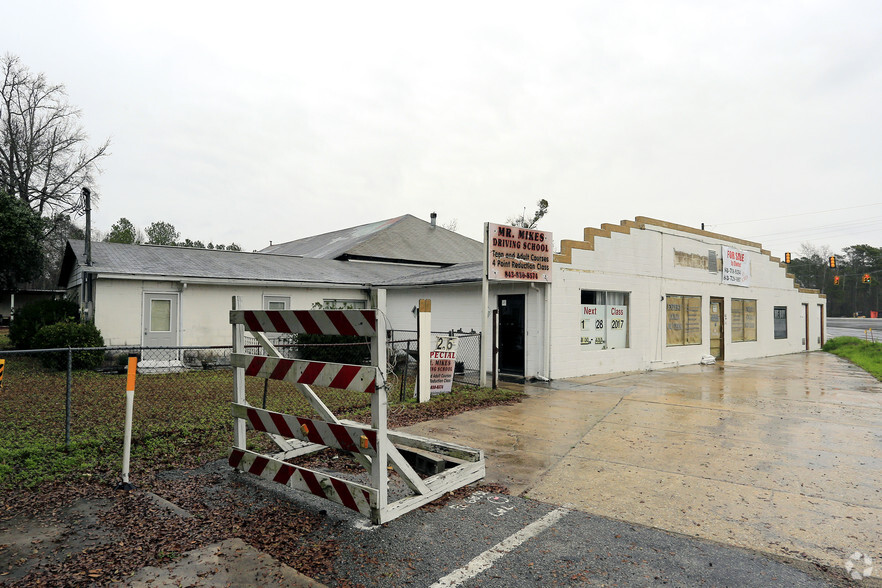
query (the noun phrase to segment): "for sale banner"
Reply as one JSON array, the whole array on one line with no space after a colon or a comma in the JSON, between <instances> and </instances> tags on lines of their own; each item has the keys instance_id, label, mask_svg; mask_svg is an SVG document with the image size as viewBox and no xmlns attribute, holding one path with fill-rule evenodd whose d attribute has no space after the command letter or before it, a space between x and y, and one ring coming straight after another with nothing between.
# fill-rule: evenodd
<instances>
[{"instance_id":1,"label":"for sale banner","mask_svg":"<svg viewBox=\"0 0 882 588\"><path fill-rule=\"evenodd\" d=\"M727 284L746 287L750 287L750 261L749 252L724 247L722 248L723 260L723 267L722 282Z\"/></svg>"},{"instance_id":2,"label":"for sale banner","mask_svg":"<svg viewBox=\"0 0 882 588\"><path fill-rule=\"evenodd\" d=\"M455 369L456 355L458 347L458 337L434 336L430 355L430 394L451 392Z\"/></svg>"}]
</instances>

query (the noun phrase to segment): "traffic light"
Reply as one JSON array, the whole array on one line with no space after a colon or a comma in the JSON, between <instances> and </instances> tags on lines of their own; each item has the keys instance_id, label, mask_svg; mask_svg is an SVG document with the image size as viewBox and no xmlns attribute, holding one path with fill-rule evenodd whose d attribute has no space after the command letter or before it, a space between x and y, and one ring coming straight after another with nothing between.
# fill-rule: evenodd
<instances>
[{"instance_id":1,"label":"traffic light","mask_svg":"<svg viewBox=\"0 0 882 588\"><path fill-rule=\"evenodd\" d=\"M786 264L790 264L791 262L791 254L790 252L786 252L785 255L784 260Z\"/></svg>"},{"instance_id":2,"label":"traffic light","mask_svg":"<svg viewBox=\"0 0 882 588\"><path fill-rule=\"evenodd\" d=\"M840 285L840 276L836 275L835 277L834 275L834 285Z\"/></svg>"},{"instance_id":3,"label":"traffic light","mask_svg":"<svg viewBox=\"0 0 882 588\"><path fill-rule=\"evenodd\" d=\"M862 278L862 282L866 284L870 284L871 282L871 277L869 273L865 273Z\"/></svg>"},{"instance_id":4,"label":"traffic light","mask_svg":"<svg viewBox=\"0 0 882 588\"><path fill-rule=\"evenodd\" d=\"M829 259L829 267L831 268L835 268L836 266L836 261L835 256L830 256Z\"/></svg>"}]
</instances>

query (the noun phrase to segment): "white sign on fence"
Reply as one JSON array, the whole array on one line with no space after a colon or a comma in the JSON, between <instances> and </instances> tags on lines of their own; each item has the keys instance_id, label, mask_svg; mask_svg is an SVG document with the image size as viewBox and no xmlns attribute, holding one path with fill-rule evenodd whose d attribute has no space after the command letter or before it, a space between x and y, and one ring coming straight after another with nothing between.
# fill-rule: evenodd
<instances>
[{"instance_id":1,"label":"white sign on fence","mask_svg":"<svg viewBox=\"0 0 882 588\"><path fill-rule=\"evenodd\" d=\"M451 392L452 384L455 370L456 354L458 347L458 337L434 336L430 355L430 394Z\"/></svg>"}]
</instances>

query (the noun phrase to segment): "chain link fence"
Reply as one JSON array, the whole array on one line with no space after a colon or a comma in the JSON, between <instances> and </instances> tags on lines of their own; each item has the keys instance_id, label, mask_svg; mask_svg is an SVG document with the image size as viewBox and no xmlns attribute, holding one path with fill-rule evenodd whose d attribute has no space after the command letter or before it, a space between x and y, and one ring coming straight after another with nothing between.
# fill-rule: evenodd
<instances>
[{"instance_id":1,"label":"chain link fence","mask_svg":"<svg viewBox=\"0 0 882 588\"><path fill-rule=\"evenodd\" d=\"M116 451L123 432L127 365L130 354L138 357L133 420L133 438L154 443L182 443L212 447L232 436L231 403L234 377L230 362L230 346L168 348L118 347L16 351L0 349L0 358L6 361L0 377L0 420L5 428L0 435L0 450L14 450L17 440L45 440L47 445L93 444L97 451ZM284 357L357 364L369 363L370 345L367 339L277 336L271 340ZM417 373L415 332L394 331L387 346L389 404L393 405L412 398ZM246 377L246 399L249 404L284 413L313 418L320 417L290 382ZM323 403L337 416L370 423L370 394L314 386ZM480 334L456 333L460 338L455 382L477 386L480 361ZM256 340L246 337L246 353L263 354ZM96 365L93 369L77 369L83 365Z\"/></svg>"},{"instance_id":2,"label":"chain link fence","mask_svg":"<svg viewBox=\"0 0 882 588\"><path fill-rule=\"evenodd\" d=\"M418 353L417 330L391 330L388 342L388 361L389 395L390 399L397 395L400 402L414 396L418 370ZM433 331L431 335L456 337L459 339L453 380L457 383L472 386L480 386L481 352L481 333L465 332L461 330Z\"/></svg>"}]
</instances>

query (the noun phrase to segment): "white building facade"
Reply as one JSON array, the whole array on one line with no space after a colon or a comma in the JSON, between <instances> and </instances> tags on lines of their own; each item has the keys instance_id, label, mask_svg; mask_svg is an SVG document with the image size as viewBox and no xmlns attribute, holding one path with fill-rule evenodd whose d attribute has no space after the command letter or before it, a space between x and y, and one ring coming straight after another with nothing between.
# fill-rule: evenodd
<instances>
[{"instance_id":1,"label":"white building facade","mask_svg":"<svg viewBox=\"0 0 882 588\"><path fill-rule=\"evenodd\" d=\"M756 243L640 216L634 221L586 229L583 241L564 240L554 258L551 283L491 282L489 308L499 310L499 365L502 371L527 378L554 379L609 373L646 370L698 363L710 357L720 360L738 360L821 349L824 340L826 299L816 291L798 288L782 262ZM420 298L432 299L432 330L482 330L480 270L476 264L469 273L450 280L450 270L396 280L388 285L388 317L394 328L413 328L412 308ZM491 337L485 337L485 357L489 357Z\"/></svg>"}]
</instances>

